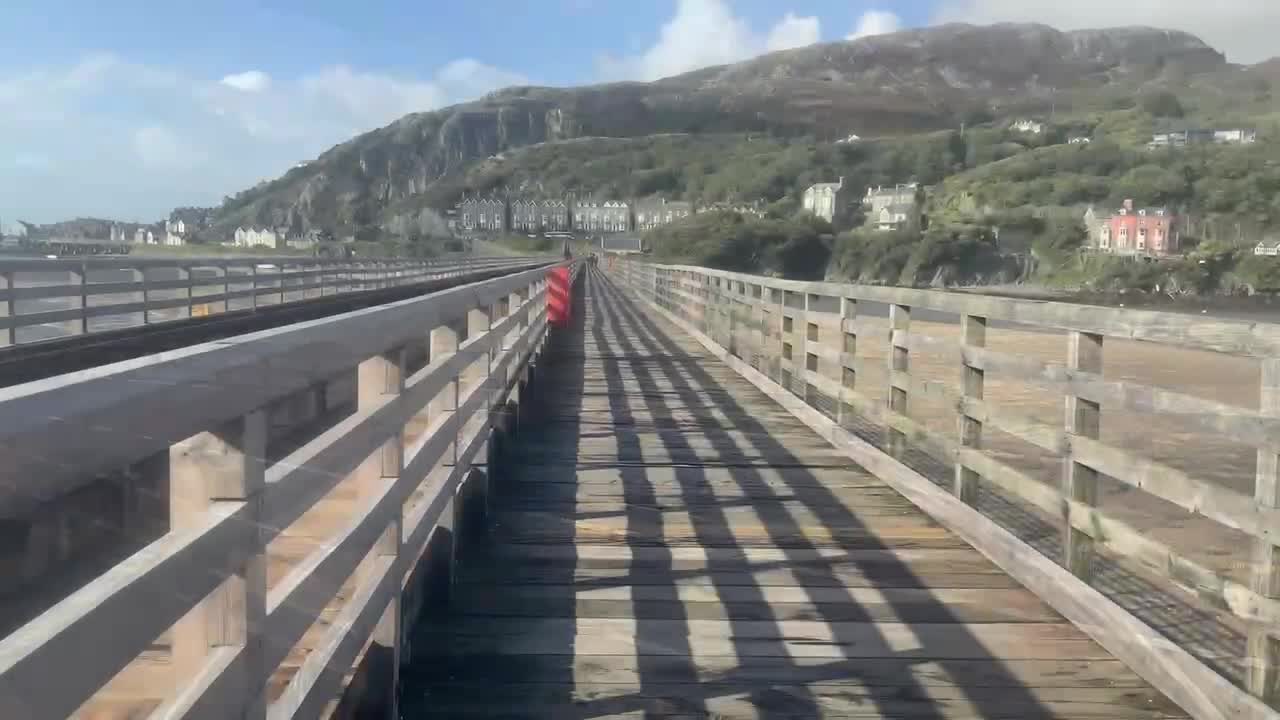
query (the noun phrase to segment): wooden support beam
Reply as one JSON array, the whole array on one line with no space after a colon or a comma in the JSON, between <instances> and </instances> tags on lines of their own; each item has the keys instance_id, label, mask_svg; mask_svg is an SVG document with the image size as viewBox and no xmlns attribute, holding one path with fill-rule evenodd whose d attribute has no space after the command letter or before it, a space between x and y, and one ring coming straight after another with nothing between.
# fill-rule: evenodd
<instances>
[{"instance_id":1,"label":"wooden support beam","mask_svg":"<svg viewBox=\"0 0 1280 720\"><path fill-rule=\"evenodd\" d=\"M906 388L894 383L894 375L909 376L910 356L906 337L910 330L911 308L905 305L894 304L890 306L888 367L889 373L888 404L889 410L903 416L908 416L908 393ZM906 452L906 436L899 430L891 426L886 429L887 435L887 451L892 457L901 458Z\"/></svg>"},{"instance_id":2,"label":"wooden support beam","mask_svg":"<svg viewBox=\"0 0 1280 720\"><path fill-rule=\"evenodd\" d=\"M1092 507L1097 505L1098 472L1093 467L1080 463L1069 451L1063 460L1063 496ZM1068 335L1067 369L1101 374L1103 367L1103 336L1091 333L1071 331ZM1067 395L1065 401L1065 428L1069 442L1072 435L1097 440L1100 434L1100 404L1074 395ZM1064 525L1063 562L1069 571L1087 582L1092 575L1093 538L1077 530L1069 519Z\"/></svg>"},{"instance_id":3,"label":"wooden support beam","mask_svg":"<svg viewBox=\"0 0 1280 720\"><path fill-rule=\"evenodd\" d=\"M969 505L977 505L980 479L979 473L964 465L957 456L955 468L955 479L954 492L959 499ZM968 347L985 347L987 323L986 318L972 315L961 315L961 344ZM981 401L984 394L985 374L983 370L964 362L962 353L961 388L963 398ZM982 422L965 412L962 404L958 420L959 443L961 447L981 448Z\"/></svg>"},{"instance_id":4,"label":"wooden support beam","mask_svg":"<svg viewBox=\"0 0 1280 720\"><path fill-rule=\"evenodd\" d=\"M1248 627L1246 681L1247 690L1272 706L1280 704L1280 641L1277 637L1280 628L1253 621ZM1259 537L1254 540L1251 583L1254 592L1265 598L1280 598L1280 547L1276 546L1277 539L1274 535L1269 537ZM1272 447L1257 450L1254 499L1259 508L1275 509L1280 506L1280 455ZM1280 417L1280 357L1261 360L1260 414L1269 417Z\"/></svg>"},{"instance_id":5,"label":"wooden support beam","mask_svg":"<svg viewBox=\"0 0 1280 720\"><path fill-rule=\"evenodd\" d=\"M378 677L372 679L376 697L370 701L388 720L398 719L397 701L401 626L403 621L399 594L394 592L380 615L372 634L368 657L370 665L379 668ZM405 367L407 348L399 347L360 363L357 374L357 402L359 411L366 412L403 392L406 378ZM396 483L404 467L404 428L391 436L357 468L354 478L362 501L368 502L384 494L388 485ZM401 545L404 517L400 506L380 535L369 553L360 564L356 574L361 584L369 583L390 564L393 577L403 576Z\"/></svg>"},{"instance_id":6,"label":"wooden support beam","mask_svg":"<svg viewBox=\"0 0 1280 720\"><path fill-rule=\"evenodd\" d=\"M243 703L245 718L265 719L267 709L262 695L271 670L263 665L262 633L266 612L266 590L265 527L258 521L264 485L268 417L265 410L259 410L171 446L169 457L170 531L200 527L217 504L244 504L247 510L241 532L252 536L249 555L213 592L199 601L172 629L172 664L180 688L200 679L218 651L229 648L241 648L240 678L236 685L246 694L241 698L227 698L228 702Z\"/></svg>"}]
</instances>

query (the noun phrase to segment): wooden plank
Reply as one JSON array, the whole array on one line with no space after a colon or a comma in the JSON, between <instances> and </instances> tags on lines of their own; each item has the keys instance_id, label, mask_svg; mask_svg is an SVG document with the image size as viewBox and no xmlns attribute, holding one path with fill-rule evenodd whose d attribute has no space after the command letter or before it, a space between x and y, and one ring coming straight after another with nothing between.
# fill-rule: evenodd
<instances>
[{"instance_id":1,"label":"wooden plank","mask_svg":"<svg viewBox=\"0 0 1280 720\"><path fill-rule=\"evenodd\" d=\"M1280 436L1280 419L1266 417L1250 409L1132 381L1107 380L1100 374L1068 370L1064 365L983 348L965 348L962 352L963 361L1010 379L1026 380L1053 391L1073 394L1091 401L1140 413L1167 416L1186 424L1256 446L1275 447Z\"/></svg>"},{"instance_id":2,"label":"wooden plank","mask_svg":"<svg viewBox=\"0 0 1280 720\"><path fill-rule=\"evenodd\" d=\"M1118 661L1111 659L1075 660L967 660L963 662L941 662L891 658L830 660L819 658L796 658L716 656L673 658L660 656L592 655L581 654L554 656L486 655L431 655L418 667L426 677L450 675L462 682L489 679L496 685L518 682L562 682L566 677L579 678L588 683L638 684L643 679L657 684L687 681L691 669L700 678L769 683L783 676L806 681L826 681L850 678L866 686L897 687L958 686L976 688L1145 688L1147 683Z\"/></svg>"},{"instance_id":3,"label":"wooden plank","mask_svg":"<svg viewBox=\"0 0 1280 720\"><path fill-rule=\"evenodd\" d=\"M716 655L842 658L904 657L940 660L1000 657L1007 659L1110 659L1107 652L1068 623L954 624L857 623L812 621L763 622L757 621L732 622L709 620L672 621L648 620L641 629L633 619L589 618L492 618L461 619L446 629L425 631L421 636L452 645L451 651L529 655L558 654L569 642L575 653L607 655L671 655L689 652L696 656Z\"/></svg>"},{"instance_id":4,"label":"wooden plank","mask_svg":"<svg viewBox=\"0 0 1280 720\"><path fill-rule=\"evenodd\" d=\"M840 622L972 623L1061 622L1061 617L1025 590L953 588L902 588L758 587L727 586L720 588L696 585L583 588L575 585L503 585L500 593L487 586L459 586L456 591L461 614L468 616L501 616L538 617L739 620L781 621L819 619Z\"/></svg>"}]
</instances>

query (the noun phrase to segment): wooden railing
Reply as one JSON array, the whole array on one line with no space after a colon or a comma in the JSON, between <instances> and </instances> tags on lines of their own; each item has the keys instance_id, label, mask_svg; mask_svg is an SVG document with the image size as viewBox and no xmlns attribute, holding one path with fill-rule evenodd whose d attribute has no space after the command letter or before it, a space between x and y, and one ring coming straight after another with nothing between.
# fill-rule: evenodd
<instances>
[{"instance_id":1,"label":"wooden railing","mask_svg":"<svg viewBox=\"0 0 1280 720\"><path fill-rule=\"evenodd\" d=\"M5 452L6 480L29 494L72 473L91 474L167 451L169 462L170 532L0 641L0 718L65 718L84 705L161 636L168 635L174 686L151 718L319 718L368 641L399 655L401 643L401 591L438 525L457 509L456 496L514 394L523 393L529 365L540 353L545 337L545 269L534 269L398 302L0 390L0 445ZM356 367L358 405L355 412L275 463L265 459L266 408L271 402ZM270 586L267 580L268 547L340 485L355 492L353 504L338 517L338 527ZM306 634L313 639L282 690L268 684ZM405 358L429 345L427 363L416 371ZM342 588L349 588L335 615L324 615Z\"/></svg>"},{"instance_id":2,"label":"wooden railing","mask_svg":"<svg viewBox=\"0 0 1280 720\"><path fill-rule=\"evenodd\" d=\"M539 258L454 257L429 260L365 260L281 257L223 259L111 258L64 260L32 259L0 259L0 346L109 329L185 319L333 295L417 284L428 280L529 263ZM47 328L48 333L24 332L24 329Z\"/></svg>"},{"instance_id":3,"label":"wooden railing","mask_svg":"<svg viewBox=\"0 0 1280 720\"><path fill-rule=\"evenodd\" d=\"M783 280L686 266L665 266L615 259L615 273L658 312L695 334L702 342L854 457L940 518L952 518L963 536L1068 616L1086 628L1106 646L1198 717L1276 717L1232 683L1275 705L1280 657L1280 517L1277 460L1280 455L1280 325L1214 320L1201 317L935 291ZM1099 552L1142 576L1187 592L1184 598L1219 612L1223 622L1247 635L1243 658L1209 658L1230 682L1086 585L1095 582ZM1205 362L1225 354L1260 379L1257 410L1103 372L1107 338L1120 340L1116 352L1150 344ZM1173 419L1189 428L1193 439L1182 455L1194 457L1198 438L1224 436L1253 456L1252 494L1148 456L1141 447L1118 445L1101 432L1104 408L1116 417ZM1235 573L1212 567L1189 548L1164 541L1135 518L1149 503L1098 507L1100 476L1183 509L1189 518L1216 522L1239 548ZM1053 564L1030 558L1035 551L978 513L980 495L987 492L1020 501L1061 533ZM1014 403L987 400L991 382L1033 389L1031 394L1058 399L1066 414L1059 424L1018 412ZM1035 345L1055 344L1060 360L988 347L988 331L998 326ZM911 450L921 451L946 470L946 479L923 483L907 461ZM952 368L951 382L917 375L912 358L927 352ZM1012 462L1019 446L1057 459L1036 474ZM913 415L918 402L940 408L944 422L929 425ZM879 444L861 440L855 428L871 425L884 434ZM942 322L951 325L946 337L921 330ZM911 322L922 311L931 311L928 326ZM987 437L1001 435L999 452L988 447ZM876 317L863 315L873 304Z\"/></svg>"}]
</instances>

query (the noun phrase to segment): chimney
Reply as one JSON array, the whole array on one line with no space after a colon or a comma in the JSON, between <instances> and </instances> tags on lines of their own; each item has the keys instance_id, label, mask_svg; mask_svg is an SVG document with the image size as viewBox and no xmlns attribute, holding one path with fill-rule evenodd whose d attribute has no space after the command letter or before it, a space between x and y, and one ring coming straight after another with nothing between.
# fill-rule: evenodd
<instances>
[{"instance_id":1,"label":"chimney","mask_svg":"<svg viewBox=\"0 0 1280 720\"><path fill-rule=\"evenodd\" d=\"M845 177L840 175L838 185L839 188L843 188L845 179Z\"/></svg>"},{"instance_id":2,"label":"chimney","mask_svg":"<svg viewBox=\"0 0 1280 720\"><path fill-rule=\"evenodd\" d=\"M1123 202L1123 208L1128 212L1132 212L1133 208L1133 203L1132 199L1125 199Z\"/></svg>"}]
</instances>

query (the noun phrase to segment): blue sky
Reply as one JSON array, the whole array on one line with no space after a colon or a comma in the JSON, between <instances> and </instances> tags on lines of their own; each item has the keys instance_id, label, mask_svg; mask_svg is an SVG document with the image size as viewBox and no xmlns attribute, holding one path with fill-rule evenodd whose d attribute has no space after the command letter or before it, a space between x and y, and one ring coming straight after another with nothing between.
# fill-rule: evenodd
<instances>
[{"instance_id":1,"label":"blue sky","mask_svg":"<svg viewBox=\"0 0 1280 720\"><path fill-rule=\"evenodd\" d=\"M8 0L0 8L0 223L20 218L39 222L85 214L146 221L161 218L176 205L216 204L221 197L278 174L353 135L385 124L408 112L435 109L514 83L572 85L609 80L654 78L776 50L946 21L1042 21L1063 28L1152 23L1196 32L1237 61L1254 61L1272 54L1274 29L1280 26L1280 3L1263 0L1133 0L1117 7L1111 0L653 0L402 0L356 3L349 0L193 1Z\"/></svg>"}]
</instances>

